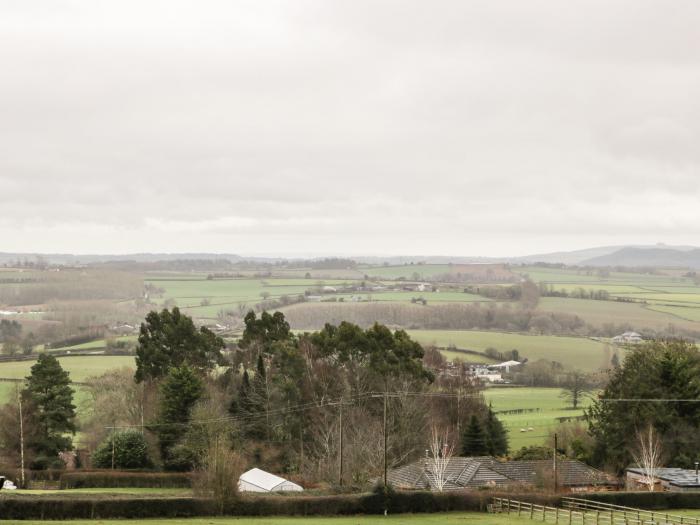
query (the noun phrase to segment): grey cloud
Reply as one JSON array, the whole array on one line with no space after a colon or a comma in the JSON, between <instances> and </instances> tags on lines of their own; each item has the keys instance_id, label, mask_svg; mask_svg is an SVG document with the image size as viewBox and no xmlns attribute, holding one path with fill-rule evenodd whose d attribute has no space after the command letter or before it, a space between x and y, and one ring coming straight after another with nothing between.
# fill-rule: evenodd
<instances>
[{"instance_id":1,"label":"grey cloud","mask_svg":"<svg viewBox=\"0 0 700 525\"><path fill-rule=\"evenodd\" d=\"M588 243L649 242L692 242L698 233L694 202L700 197L698 143L700 107L700 55L695 26L700 10L697 2L625 1L601 2L314 1L286 2L101 1L27 2L0 0L0 61L4 66L0 91L0 230L6 250L46 251L238 251L244 253L309 252L382 253L421 253L496 254L575 248Z\"/></svg>"}]
</instances>

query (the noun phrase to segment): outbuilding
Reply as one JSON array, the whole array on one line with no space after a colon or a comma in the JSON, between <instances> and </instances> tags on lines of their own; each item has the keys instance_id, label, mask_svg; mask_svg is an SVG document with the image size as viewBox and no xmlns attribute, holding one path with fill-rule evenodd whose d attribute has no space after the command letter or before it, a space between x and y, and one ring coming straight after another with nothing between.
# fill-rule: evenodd
<instances>
[{"instance_id":1,"label":"outbuilding","mask_svg":"<svg viewBox=\"0 0 700 525\"><path fill-rule=\"evenodd\" d=\"M242 492L259 492L266 493L273 492L296 491L304 491L301 486L286 479L257 468L254 468L240 475L239 482L239 490Z\"/></svg>"}]
</instances>

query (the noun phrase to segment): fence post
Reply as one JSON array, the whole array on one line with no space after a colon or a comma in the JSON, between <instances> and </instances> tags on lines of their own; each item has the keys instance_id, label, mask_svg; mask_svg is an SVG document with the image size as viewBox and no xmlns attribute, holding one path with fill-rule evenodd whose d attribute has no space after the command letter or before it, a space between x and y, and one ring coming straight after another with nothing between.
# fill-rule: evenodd
<instances>
[{"instance_id":1,"label":"fence post","mask_svg":"<svg viewBox=\"0 0 700 525\"><path fill-rule=\"evenodd\" d=\"M555 509L555 523L558 525L559 521L559 509L557 506Z\"/></svg>"},{"instance_id":2,"label":"fence post","mask_svg":"<svg viewBox=\"0 0 700 525\"><path fill-rule=\"evenodd\" d=\"M517 505L517 515L520 516L521 512L521 502L522 501L518 500Z\"/></svg>"},{"instance_id":3,"label":"fence post","mask_svg":"<svg viewBox=\"0 0 700 525\"><path fill-rule=\"evenodd\" d=\"M532 519L533 519L534 511L534 503L531 503L530 506L530 514L529 518Z\"/></svg>"},{"instance_id":4,"label":"fence post","mask_svg":"<svg viewBox=\"0 0 700 525\"><path fill-rule=\"evenodd\" d=\"M596 510L596 525L599 525L600 521L600 511L598 510Z\"/></svg>"},{"instance_id":5,"label":"fence post","mask_svg":"<svg viewBox=\"0 0 700 525\"><path fill-rule=\"evenodd\" d=\"M545 522L546 520L546 504L541 507L543 508L542 521Z\"/></svg>"},{"instance_id":6,"label":"fence post","mask_svg":"<svg viewBox=\"0 0 700 525\"><path fill-rule=\"evenodd\" d=\"M509 497L506 501L507 511L508 514L510 514L510 503L511 501Z\"/></svg>"}]
</instances>

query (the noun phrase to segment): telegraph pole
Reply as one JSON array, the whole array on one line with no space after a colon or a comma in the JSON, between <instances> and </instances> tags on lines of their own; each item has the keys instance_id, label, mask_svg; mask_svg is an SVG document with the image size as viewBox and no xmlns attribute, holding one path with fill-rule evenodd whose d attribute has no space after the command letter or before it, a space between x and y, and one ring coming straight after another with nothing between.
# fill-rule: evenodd
<instances>
[{"instance_id":1,"label":"telegraph pole","mask_svg":"<svg viewBox=\"0 0 700 525\"><path fill-rule=\"evenodd\" d=\"M557 456L558 440L558 436L555 432L554 437L553 463L554 486L554 492L556 493L558 489L557 463Z\"/></svg>"},{"instance_id":2,"label":"telegraph pole","mask_svg":"<svg viewBox=\"0 0 700 525\"><path fill-rule=\"evenodd\" d=\"M384 474L383 478L385 491L388 485L387 478L387 471L388 473L387 464L387 400L387 393L385 388L384 396L383 411L383 460Z\"/></svg>"},{"instance_id":3,"label":"telegraph pole","mask_svg":"<svg viewBox=\"0 0 700 525\"><path fill-rule=\"evenodd\" d=\"M25 488L25 471L24 448L24 442L23 419L22 399L18 385L17 387L17 391L19 410L20 441L21 468L21 484L22 488Z\"/></svg>"},{"instance_id":4,"label":"telegraph pole","mask_svg":"<svg viewBox=\"0 0 700 525\"><path fill-rule=\"evenodd\" d=\"M339 485L342 486L343 484L343 400L342 397L340 401L339 420Z\"/></svg>"},{"instance_id":5,"label":"telegraph pole","mask_svg":"<svg viewBox=\"0 0 700 525\"><path fill-rule=\"evenodd\" d=\"M111 435L112 439L112 450L111 467L113 471L115 468L115 428L116 424L117 423L113 422L112 433Z\"/></svg>"}]
</instances>

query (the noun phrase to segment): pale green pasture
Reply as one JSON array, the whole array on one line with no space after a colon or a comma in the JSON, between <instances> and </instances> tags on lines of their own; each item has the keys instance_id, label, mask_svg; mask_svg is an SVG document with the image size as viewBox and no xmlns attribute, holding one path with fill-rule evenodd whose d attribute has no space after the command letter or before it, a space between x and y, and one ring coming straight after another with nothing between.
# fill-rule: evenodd
<instances>
[{"instance_id":1,"label":"pale green pasture","mask_svg":"<svg viewBox=\"0 0 700 525\"><path fill-rule=\"evenodd\" d=\"M595 292L601 290L607 291L610 294L626 294L649 293L648 289L643 288L636 286L624 284L610 284L603 282L598 283L548 283L554 291L564 291L568 293L576 292L582 289L587 292Z\"/></svg>"},{"instance_id":2,"label":"pale green pasture","mask_svg":"<svg viewBox=\"0 0 700 525\"><path fill-rule=\"evenodd\" d=\"M700 323L700 305L694 307L688 306L679 306L657 305L648 305L647 309L657 311L677 317L682 319Z\"/></svg>"},{"instance_id":3,"label":"pale green pasture","mask_svg":"<svg viewBox=\"0 0 700 525\"><path fill-rule=\"evenodd\" d=\"M110 369L125 367L135 367L134 358L130 356L76 356L74 357L60 357L58 359L64 369L69 372L71 381L83 382L88 377L100 375ZM35 364L35 361L15 361L0 363L0 377L7 378L23 378L29 375L31 367Z\"/></svg>"},{"instance_id":4,"label":"pale green pasture","mask_svg":"<svg viewBox=\"0 0 700 525\"><path fill-rule=\"evenodd\" d=\"M490 302L492 300L478 295L460 292L421 292L417 291L413 292L405 291L398 292L390 291L386 292L374 292L370 294L355 294L366 300L377 301L404 302L409 302L413 299L424 298L428 303L435 302ZM347 301L352 295L345 296Z\"/></svg>"},{"instance_id":5,"label":"pale green pasture","mask_svg":"<svg viewBox=\"0 0 700 525\"><path fill-rule=\"evenodd\" d=\"M608 323L621 324L628 324L639 330L649 328L657 330L666 328L670 323L689 329L700 329L700 324L680 319L661 311L655 311L640 303L635 303L612 301L605 301L552 297L542 297L538 304L538 310L545 312L556 312L576 315L588 323L598 326Z\"/></svg>"},{"instance_id":6,"label":"pale green pasture","mask_svg":"<svg viewBox=\"0 0 700 525\"><path fill-rule=\"evenodd\" d=\"M450 273L451 266L447 264L416 264L412 265L407 265L388 266L368 267L361 267L359 271L372 277L395 279L402 277L409 279L413 279L414 273L418 273L418 280L430 278L437 275L446 274Z\"/></svg>"},{"instance_id":7,"label":"pale green pasture","mask_svg":"<svg viewBox=\"0 0 700 525\"><path fill-rule=\"evenodd\" d=\"M412 337L423 344L434 344L438 346L448 346L452 344L460 348L482 351L490 347L505 353L515 348L519 351L521 358L526 357L530 360L545 359L559 362L568 368L590 371L597 370L607 360L603 342L586 338L531 335L516 333L456 330L408 330Z\"/></svg>"},{"instance_id":8,"label":"pale green pasture","mask_svg":"<svg viewBox=\"0 0 700 525\"><path fill-rule=\"evenodd\" d=\"M629 295L630 298L637 300L643 300L667 304L671 303L700 305L700 293L645 293L641 294L635 294ZM627 294L614 294L624 297L628 296Z\"/></svg>"},{"instance_id":9,"label":"pale green pasture","mask_svg":"<svg viewBox=\"0 0 700 525\"><path fill-rule=\"evenodd\" d=\"M583 414L583 409L590 404L591 399L587 398L583 401L580 408L575 410L569 408L565 399L561 398L561 389L555 388L506 387L491 387L484 390L484 396L487 402L491 403L494 411L524 409L541 409L537 412L518 414L499 414L498 418L503 422L509 432L509 443L511 452L524 446L539 445L544 443L559 423L556 418L578 416Z\"/></svg>"}]
</instances>

